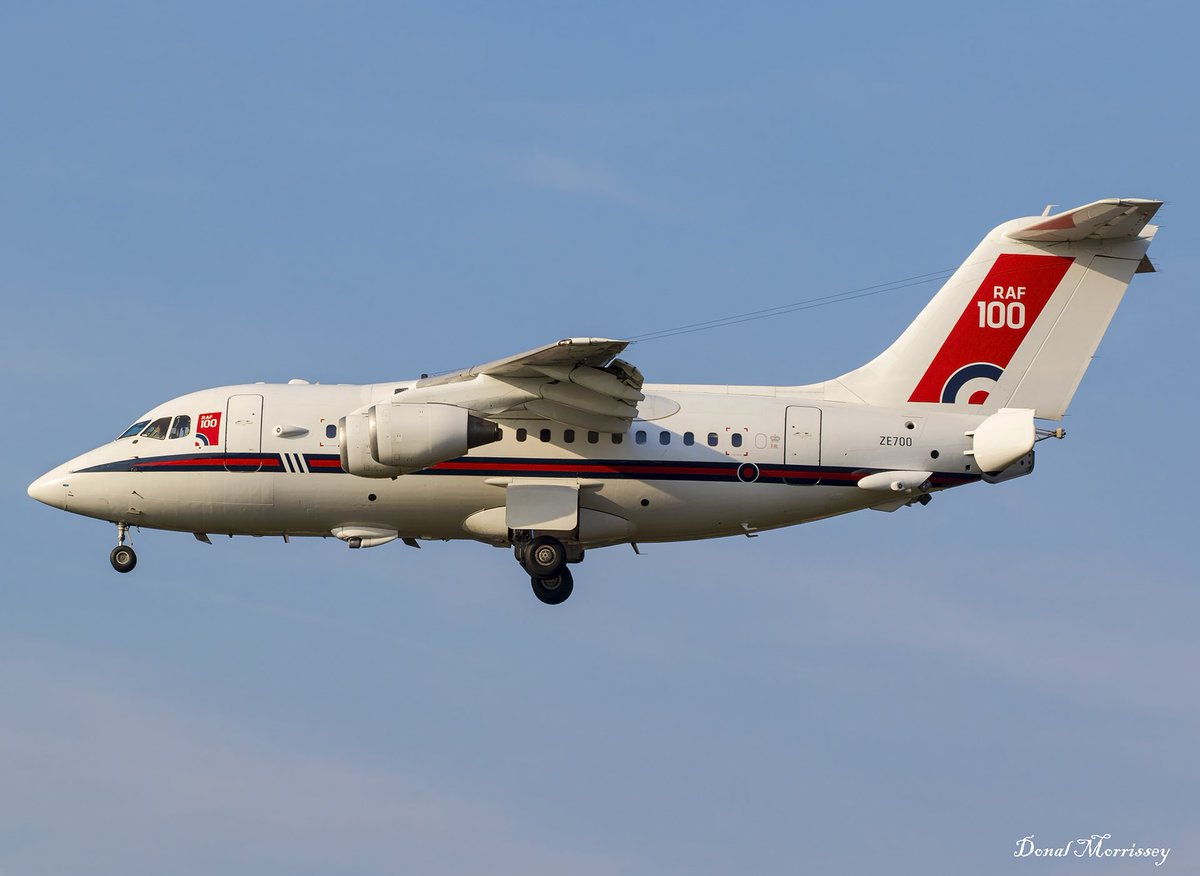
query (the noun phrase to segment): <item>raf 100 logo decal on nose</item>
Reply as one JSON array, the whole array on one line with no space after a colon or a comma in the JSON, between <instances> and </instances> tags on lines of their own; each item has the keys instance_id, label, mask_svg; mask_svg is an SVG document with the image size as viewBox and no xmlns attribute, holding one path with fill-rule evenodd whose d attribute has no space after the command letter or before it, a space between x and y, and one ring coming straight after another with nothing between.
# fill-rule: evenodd
<instances>
[{"instance_id":1,"label":"raf 100 logo decal on nose","mask_svg":"<svg viewBox=\"0 0 1200 876\"><path fill-rule=\"evenodd\" d=\"M197 437L197 445L214 446L219 445L219 436L221 416L221 412L201 413L198 418Z\"/></svg>"}]
</instances>

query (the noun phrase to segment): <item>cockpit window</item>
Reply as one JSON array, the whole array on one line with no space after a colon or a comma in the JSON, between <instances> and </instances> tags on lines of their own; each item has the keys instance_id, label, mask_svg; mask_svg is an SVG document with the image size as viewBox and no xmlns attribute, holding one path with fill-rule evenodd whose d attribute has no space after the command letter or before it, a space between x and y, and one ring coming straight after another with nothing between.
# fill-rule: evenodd
<instances>
[{"instance_id":1,"label":"cockpit window","mask_svg":"<svg viewBox=\"0 0 1200 876\"><path fill-rule=\"evenodd\" d=\"M190 416L185 415L175 416L171 429L169 437L172 439L187 437L191 431L191 425Z\"/></svg>"},{"instance_id":2,"label":"cockpit window","mask_svg":"<svg viewBox=\"0 0 1200 876\"><path fill-rule=\"evenodd\" d=\"M163 417L154 421L146 428L141 437L157 439L161 440L166 438L171 422L171 417Z\"/></svg>"},{"instance_id":3,"label":"cockpit window","mask_svg":"<svg viewBox=\"0 0 1200 876\"><path fill-rule=\"evenodd\" d=\"M150 420L143 420L133 424L119 436L117 440L138 435L148 424Z\"/></svg>"}]
</instances>

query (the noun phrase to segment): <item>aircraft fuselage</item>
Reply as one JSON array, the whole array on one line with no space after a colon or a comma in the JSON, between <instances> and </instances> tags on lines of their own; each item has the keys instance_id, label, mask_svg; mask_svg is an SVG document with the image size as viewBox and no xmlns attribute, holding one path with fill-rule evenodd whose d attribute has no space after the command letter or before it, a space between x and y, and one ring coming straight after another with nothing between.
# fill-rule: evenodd
<instances>
[{"instance_id":1,"label":"aircraft fuselage","mask_svg":"<svg viewBox=\"0 0 1200 876\"><path fill-rule=\"evenodd\" d=\"M251 384L195 392L158 406L141 419L190 417L190 434L176 438L126 437L95 448L42 477L29 491L39 500L74 513L140 527L214 534L328 536L345 527L377 528L415 539L474 539L504 544L496 525L481 525L480 513L505 507L505 488L514 481L578 484L582 546L708 538L772 529L893 502L902 495L858 488L863 475L892 470L933 472L923 493L980 480L966 435L983 417L955 414L924 415L829 401L787 387L645 386L651 420L636 420L626 434L597 433L536 419L502 420L500 440L418 472L393 478L361 478L342 471L336 425L345 411L392 397L403 383L363 385ZM199 435L202 418L219 413L218 444L208 446ZM237 423L239 405L251 411L253 422ZM603 515L590 534L587 511Z\"/></svg>"}]
</instances>

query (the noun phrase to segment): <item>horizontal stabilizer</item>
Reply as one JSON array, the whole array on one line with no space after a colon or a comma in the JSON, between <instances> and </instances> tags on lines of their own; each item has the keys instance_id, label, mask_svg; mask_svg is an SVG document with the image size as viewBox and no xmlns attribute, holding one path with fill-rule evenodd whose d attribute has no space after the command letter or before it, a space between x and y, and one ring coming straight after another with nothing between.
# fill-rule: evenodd
<instances>
[{"instance_id":1,"label":"horizontal stabilizer","mask_svg":"<svg viewBox=\"0 0 1200 876\"><path fill-rule=\"evenodd\" d=\"M1105 199L1048 217L1041 217L1030 225L1008 231L1007 236L1017 240L1059 242L1093 239L1120 239L1137 237L1164 202L1154 200L1132 199Z\"/></svg>"}]
</instances>

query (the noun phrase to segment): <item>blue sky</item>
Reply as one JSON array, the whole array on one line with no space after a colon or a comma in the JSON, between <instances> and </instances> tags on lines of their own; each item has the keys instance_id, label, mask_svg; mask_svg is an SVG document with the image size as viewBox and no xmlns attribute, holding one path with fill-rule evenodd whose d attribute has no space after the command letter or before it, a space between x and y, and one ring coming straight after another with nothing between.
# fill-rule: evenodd
<instances>
[{"instance_id":1,"label":"blue sky","mask_svg":"<svg viewBox=\"0 0 1200 876\"><path fill-rule=\"evenodd\" d=\"M1185 466L1197 427L1195 375L1184 354L1195 347L1200 134L1194 40L1200 16L1184 4L1085 3L991 5L463 4L9 4L0 9L0 355L9 420L2 528L7 566L0 597L0 874L525 873L1041 872L1054 865L1011 857L1022 835L1052 844L1110 831L1114 843L1172 846L1171 868L1193 870L1200 855L1194 511ZM747 539L593 552L578 572L575 596L557 611L538 604L508 553L468 543L350 552L332 542L217 541L211 548L178 534L141 533L137 572L119 577L107 565L111 528L34 504L24 487L49 467L116 434L146 408L195 388L253 380L376 382L483 362L568 335L626 336L953 267L1000 220L1112 196L1166 198L1152 255L1161 272L1136 278L1065 421L1069 439L1043 450L1034 477L945 494L925 508L860 515ZM869 359L896 336L935 290L919 286L838 306L635 345L629 355L653 382L802 383L832 377ZM1144 872L1148 862L1067 861L1064 871Z\"/></svg>"}]
</instances>

